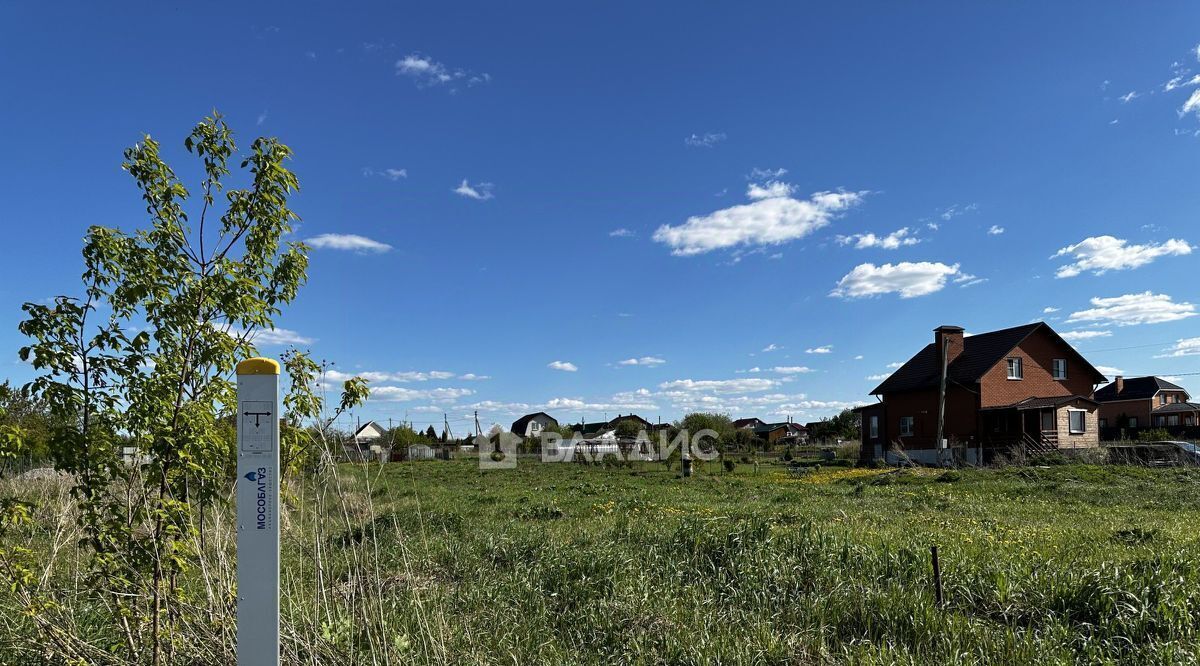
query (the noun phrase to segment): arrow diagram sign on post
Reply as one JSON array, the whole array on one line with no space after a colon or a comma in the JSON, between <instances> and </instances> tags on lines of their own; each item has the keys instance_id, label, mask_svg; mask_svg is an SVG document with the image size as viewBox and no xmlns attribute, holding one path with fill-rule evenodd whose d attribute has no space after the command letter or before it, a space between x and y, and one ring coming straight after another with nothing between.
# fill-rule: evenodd
<instances>
[{"instance_id":1,"label":"arrow diagram sign on post","mask_svg":"<svg viewBox=\"0 0 1200 666\"><path fill-rule=\"evenodd\" d=\"M279 477L279 364L272 359L255 358L240 362L237 366L238 421L237 536L237 663L241 666L279 666Z\"/></svg>"}]
</instances>

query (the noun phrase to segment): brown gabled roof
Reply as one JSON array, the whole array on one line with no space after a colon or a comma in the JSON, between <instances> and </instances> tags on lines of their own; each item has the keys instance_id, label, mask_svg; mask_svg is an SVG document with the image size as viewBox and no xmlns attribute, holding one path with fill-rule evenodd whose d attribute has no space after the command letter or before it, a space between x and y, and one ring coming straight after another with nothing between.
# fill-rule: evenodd
<instances>
[{"instance_id":1,"label":"brown gabled roof","mask_svg":"<svg viewBox=\"0 0 1200 666\"><path fill-rule=\"evenodd\" d=\"M1078 401L1082 401L1098 405L1098 402L1086 396L1076 395L1070 396L1031 397L1010 405L999 406L983 408L981 411L993 411L1000 410L1015 409L1020 411L1056 407L1069 403Z\"/></svg>"},{"instance_id":2,"label":"brown gabled roof","mask_svg":"<svg viewBox=\"0 0 1200 666\"><path fill-rule=\"evenodd\" d=\"M1040 329L1045 329L1076 357L1093 376L1097 384L1106 378L1043 321L1021 326L964 337L962 351L947 367L948 382L966 385L978 383L984 374L992 368L1031 334ZM873 390L870 394L880 394L934 388L940 384L940 355L934 344L930 343Z\"/></svg>"},{"instance_id":3,"label":"brown gabled roof","mask_svg":"<svg viewBox=\"0 0 1200 666\"><path fill-rule=\"evenodd\" d=\"M1152 410L1152 413L1156 415L1161 414L1179 412L1185 412L1200 411L1200 404L1188 402L1181 402L1179 403L1170 403L1166 405L1158 407Z\"/></svg>"}]
</instances>

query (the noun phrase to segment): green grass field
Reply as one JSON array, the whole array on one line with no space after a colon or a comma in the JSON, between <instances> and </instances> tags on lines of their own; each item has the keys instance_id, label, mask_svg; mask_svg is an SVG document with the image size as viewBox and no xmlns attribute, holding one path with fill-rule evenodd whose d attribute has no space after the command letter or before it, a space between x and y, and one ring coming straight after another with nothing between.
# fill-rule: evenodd
<instances>
[{"instance_id":1,"label":"green grass field","mask_svg":"<svg viewBox=\"0 0 1200 666\"><path fill-rule=\"evenodd\" d=\"M341 466L336 477L293 490L284 526L285 660L290 663L494 664L701 663L920 663L924 664L1195 663L1200 659L1200 478L1198 470L1075 465L953 472L827 468L800 475L779 464L741 465L728 474L713 462L690 480L653 462L631 468L524 462L515 470L479 471L472 460ZM180 643L191 662L218 663L229 655L231 617L218 588L231 579L229 539L211 538L212 581L191 581L199 606L208 593L217 618ZM939 546L946 606L935 607L929 546Z\"/></svg>"}]
</instances>

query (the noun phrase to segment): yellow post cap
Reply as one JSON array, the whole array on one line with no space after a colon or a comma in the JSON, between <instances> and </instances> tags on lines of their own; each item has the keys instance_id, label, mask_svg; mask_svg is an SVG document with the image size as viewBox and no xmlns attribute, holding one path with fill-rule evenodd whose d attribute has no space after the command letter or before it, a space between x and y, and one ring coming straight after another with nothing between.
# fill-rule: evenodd
<instances>
[{"instance_id":1,"label":"yellow post cap","mask_svg":"<svg viewBox=\"0 0 1200 666\"><path fill-rule=\"evenodd\" d=\"M236 367L236 375L276 375L280 374L280 367L278 362L272 359L259 357L244 360L238 363Z\"/></svg>"}]
</instances>

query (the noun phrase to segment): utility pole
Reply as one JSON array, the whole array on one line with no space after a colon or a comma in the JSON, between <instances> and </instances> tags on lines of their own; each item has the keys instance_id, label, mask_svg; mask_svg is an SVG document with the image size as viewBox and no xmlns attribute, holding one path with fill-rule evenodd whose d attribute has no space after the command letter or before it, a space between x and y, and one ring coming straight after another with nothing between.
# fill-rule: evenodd
<instances>
[{"instance_id":1,"label":"utility pole","mask_svg":"<svg viewBox=\"0 0 1200 666\"><path fill-rule=\"evenodd\" d=\"M478 412L476 409L474 412L474 418L475 432L477 437L482 435L482 433L478 417Z\"/></svg>"},{"instance_id":2,"label":"utility pole","mask_svg":"<svg viewBox=\"0 0 1200 666\"><path fill-rule=\"evenodd\" d=\"M448 423L448 416L444 411L443 415L444 419L444 431L446 434L446 439L448 443L453 437L453 436Z\"/></svg>"},{"instance_id":3,"label":"utility pole","mask_svg":"<svg viewBox=\"0 0 1200 666\"><path fill-rule=\"evenodd\" d=\"M942 461L942 445L944 434L945 403L947 386L948 352L950 341L947 337L942 336L941 345L941 361L940 382L936 439L935 446L936 456L939 463Z\"/></svg>"}]
</instances>

